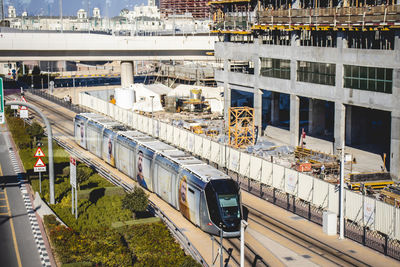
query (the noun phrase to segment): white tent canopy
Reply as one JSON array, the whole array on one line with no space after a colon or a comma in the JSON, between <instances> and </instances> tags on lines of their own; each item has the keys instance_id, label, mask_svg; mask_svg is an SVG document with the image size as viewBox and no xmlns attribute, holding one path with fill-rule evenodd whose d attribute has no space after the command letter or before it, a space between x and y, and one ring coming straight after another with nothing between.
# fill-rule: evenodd
<instances>
[{"instance_id":1,"label":"white tent canopy","mask_svg":"<svg viewBox=\"0 0 400 267\"><path fill-rule=\"evenodd\" d=\"M170 88L164 85L160 84L144 85L146 84L133 84L133 90L135 91L135 95L136 101L133 105L132 109L145 112L155 112L164 110L161 104L161 95L167 95L171 90ZM153 105L151 104L153 100Z\"/></svg>"}]
</instances>

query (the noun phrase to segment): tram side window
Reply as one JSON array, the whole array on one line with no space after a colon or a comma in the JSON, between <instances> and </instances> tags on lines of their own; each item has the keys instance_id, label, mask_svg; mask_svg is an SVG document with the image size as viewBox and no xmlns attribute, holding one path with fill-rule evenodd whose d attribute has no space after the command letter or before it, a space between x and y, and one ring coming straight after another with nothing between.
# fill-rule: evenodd
<instances>
[{"instance_id":1,"label":"tram side window","mask_svg":"<svg viewBox=\"0 0 400 267\"><path fill-rule=\"evenodd\" d=\"M219 208L218 208L216 195L210 184L208 184L205 189L205 190L210 217L213 223L214 223L217 225L220 223Z\"/></svg>"}]
</instances>

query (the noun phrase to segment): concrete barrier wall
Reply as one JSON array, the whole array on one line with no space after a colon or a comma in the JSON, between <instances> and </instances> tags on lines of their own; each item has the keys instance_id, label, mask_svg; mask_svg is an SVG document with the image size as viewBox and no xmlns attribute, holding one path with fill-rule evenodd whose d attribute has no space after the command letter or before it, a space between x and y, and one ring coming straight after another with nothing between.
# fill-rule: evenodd
<instances>
[{"instance_id":1,"label":"concrete barrier wall","mask_svg":"<svg viewBox=\"0 0 400 267\"><path fill-rule=\"evenodd\" d=\"M264 159L230 147L225 144L220 144L208 138L157 120L128 111L82 92L79 97L81 105L89 107L143 132L158 137L162 140L205 159L222 167L226 167L231 170L251 179L293 195L322 209L338 214L339 208L339 197L338 186L268 161ZM381 232L393 238L400 239L400 209L382 202L345 189L345 217L348 219Z\"/></svg>"}]
</instances>

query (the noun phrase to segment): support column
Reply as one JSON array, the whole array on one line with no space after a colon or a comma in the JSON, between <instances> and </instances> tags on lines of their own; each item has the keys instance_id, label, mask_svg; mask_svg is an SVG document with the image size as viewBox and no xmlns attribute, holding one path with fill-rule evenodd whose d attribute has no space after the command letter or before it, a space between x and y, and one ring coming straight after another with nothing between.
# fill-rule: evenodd
<instances>
[{"instance_id":1,"label":"support column","mask_svg":"<svg viewBox=\"0 0 400 267\"><path fill-rule=\"evenodd\" d=\"M325 110L324 101L323 101L316 99L309 99L309 123L308 130L309 134L318 135L322 135L324 131L325 127Z\"/></svg>"},{"instance_id":2,"label":"support column","mask_svg":"<svg viewBox=\"0 0 400 267\"><path fill-rule=\"evenodd\" d=\"M337 44L337 48L340 49L344 48L348 48L348 42L346 34L346 32L338 31L337 34L336 40Z\"/></svg>"},{"instance_id":3,"label":"support column","mask_svg":"<svg viewBox=\"0 0 400 267\"><path fill-rule=\"evenodd\" d=\"M291 145L294 146L298 146L299 138L299 121L300 105L300 101L298 96L296 95L290 95L290 125L291 141Z\"/></svg>"},{"instance_id":4,"label":"support column","mask_svg":"<svg viewBox=\"0 0 400 267\"><path fill-rule=\"evenodd\" d=\"M352 106L348 105L346 108L345 123L346 123L345 128L346 145L352 145Z\"/></svg>"},{"instance_id":5,"label":"support column","mask_svg":"<svg viewBox=\"0 0 400 267\"><path fill-rule=\"evenodd\" d=\"M335 109L334 120L335 118L334 127L334 153L338 153L337 152L338 147L340 149L342 145L342 140L344 140L345 136L345 105L339 102L335 102Z\"/></svg>"},{"instance_id":6,"label":"support column","mask_svg":"<svg viewBox=\"0 0 400 267\"><path fill-rule=\"evenodd\" d=\"M299 9L302 7L300 6L301 4L300 0L294 0L290 3L292 3L292 8L295 9Z\"/></svg>"},{"instance_id":7,"label":"support column","mask_svg":"<svg viewBox=\"0 0 400 267\"><path fill-rule=\"evenodd\" d=\"M396 177L400 178L400 113L399 111L397 115L395 112L392 112L391 121L391 136L390 167L390 172Z\"/></svg>"},{"instance_id":8,"label":"support column","mask_svg":"<svg viewBox=\"0 0 400 267\"><path fill-rule=\"evenodd\" d=\"M392 98L396 101L394 105L395 109L391 113L391 129L390 158L390 172L396 177L400 178L400 69L393 69L393 79ZM399 45L396 49L400 49L400 42L399 35L397 35L397 44ZM397 32L400 33L400 31Z\"/></svg>"},{"instance_id":9,"label":"support column","mask_svg":"<svg viewBox=\"0 0 400 267\"><path fill-rule=\"evenodd\" d=\"M134 83L133 77L134 73L133 61L121 61L121 87L123 88L127 88L132 84Z\"/></svg>"},{"instance_id":10,"label":"support column","mask_svg":"<svg viewBox=\"0 0 400 267\"><path fill-rule=\"evenodd\" d=\"M395 30L395 34L394 47L395 50L400 50L400 30ZM400 0L397 0L397 3L400 4Z\"/></svg>"},{"instance_id":11,"label":"support column","mask_svg":"<svg viewBox=\"0 0 400 267\"><path fill-rule=\"evenodd\" d=\"M291 38L290 42L291 41L290 45L296 47L300 46L300 35L299 31L291 31Z\"/></svg>"},{"instance_id":12,"label":"support column","mask_svg":"<svg viewBox=\"0 0 400 267\"><path fill-rule=\"evenodd\" d=\"M273 125L277 125L279 121L279 110L280 112L279 105L279 93L273 92L272 91L271 98L271 124Z\"/></svg>"},{"instance_id":13,"label":"support column","mask_svg":"<svg viewBox=\"0 0 400 267\"><path fill-rule=\"evenodd\" d=\"M225 129L228 129L229 127L229 110L231 106L231 89L229 85L230 84L225 83L224 88L224 113Z\"/></svg>"},{"instance_id":14,"label":"support column","mask_svg":"<svg viewBox=\"0 0 400 267\"><path fill-rule=\"evenodd\" d=\"M260 89L255 88L254 91L254 98L253 103L255 115L254 113L255 126L258 128L258 136L261 136L262 134L262 92Z\"/></svg>"}]
</instances>

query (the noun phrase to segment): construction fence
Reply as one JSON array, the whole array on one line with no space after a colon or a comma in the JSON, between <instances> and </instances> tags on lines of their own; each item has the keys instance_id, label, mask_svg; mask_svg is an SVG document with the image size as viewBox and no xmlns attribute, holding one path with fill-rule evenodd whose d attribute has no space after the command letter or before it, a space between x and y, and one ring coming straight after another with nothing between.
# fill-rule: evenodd
<instances>
[{"instance_id":1,"label":"construction fence","mask_svg":"<svg viewBox=\"0 0 400 267\"><path fill-rule=\"evenodd\" d=\"M207 137L200 136L189 131L155 119L140 115L84 93L80 93L79 98L80 104L109 116L135 129L139 129L143 132L158 138L206 160L211 164L224 168L248 180L248 184L258 184L273 189L275 200L275 191L288 197L288 203L290 198L302 200L302 203L308 203L319 209L339 213L339 186L271 162L267 160L214 141ZM393 240L400 240L400 209L376 199L345 189L345 200L344 211L345 217L350 223L361 227L365 237L365 231L373 232L378 231ZM400 258L400 254L392 257Z\"/></svg>"}]
</instances>

